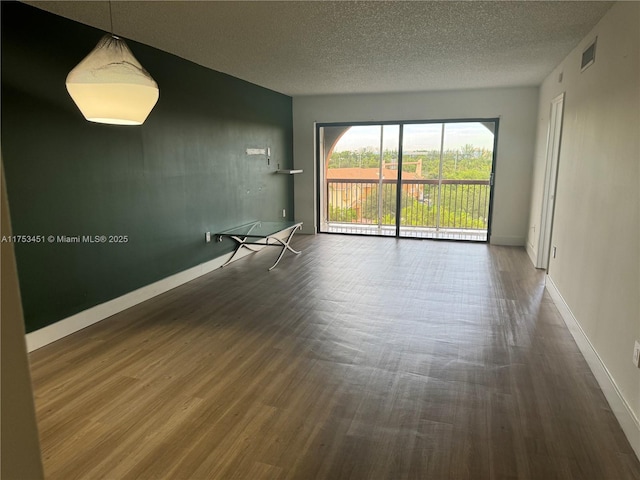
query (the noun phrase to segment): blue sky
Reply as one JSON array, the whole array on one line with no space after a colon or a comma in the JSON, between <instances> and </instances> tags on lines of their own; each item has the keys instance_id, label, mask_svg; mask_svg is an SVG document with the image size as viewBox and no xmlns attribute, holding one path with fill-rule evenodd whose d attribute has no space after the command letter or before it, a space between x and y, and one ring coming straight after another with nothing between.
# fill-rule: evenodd
<instances>
[{"instance_id":1,"label":"blue sky","mask_svg":"<svg viewBox=\"0 0 640 480\"><path fill-rule=\"evenodd\" d=\"M457 149L467 144L471 144L478 148L493 149L493 134L480 123L474 122L472 123L446 123L445 128L444 149ZM404 128L404 151L425 150L439 150L442 124L406 124ZM377 151L380 144L380 134L381 126L354 126L342 137L336 146L335 151L356 150L367 147L371 147ZM398 144L399 126L395 125L384 125L384 149L396 149Z\"/></svg>"}]
</instances>

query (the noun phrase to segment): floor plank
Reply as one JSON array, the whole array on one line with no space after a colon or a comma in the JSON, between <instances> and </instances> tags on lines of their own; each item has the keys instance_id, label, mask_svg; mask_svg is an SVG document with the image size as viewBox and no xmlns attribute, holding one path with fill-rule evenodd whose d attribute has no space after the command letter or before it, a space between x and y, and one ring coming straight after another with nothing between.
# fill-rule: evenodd
<instances>
[{"instance_id":1,"label":"floor plank","mask_svg":"<svg viewBox=\"0 0 640 480\"><path fill-rule=\"evenodd\" d=\"M243 259L32 353L32 378L47 479L447 479L519 479L640 480L640 466L594 378L544 288L544 275L533 268L523 249L476 244L403 239L319 235L295 237L294 246L303 250L301 256L286 255L277 268L268 273L274 255L266 251Z\"/></svg>"}]
</instances>

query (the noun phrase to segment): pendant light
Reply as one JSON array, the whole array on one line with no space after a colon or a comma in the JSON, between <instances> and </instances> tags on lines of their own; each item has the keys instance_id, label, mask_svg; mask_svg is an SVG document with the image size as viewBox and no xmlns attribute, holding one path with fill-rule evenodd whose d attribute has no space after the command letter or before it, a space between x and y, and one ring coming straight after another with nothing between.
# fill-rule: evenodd
<instances>
[{"instance_id":1,"label":"pendant light","mask_svg":"<svg viewBox=\"0 0 640 480\"><path fill-rule=\"evenodd\" d=\"M112 33L104 36L97 45L67 76L66 85L69 94L85 118L92 122L123 125L140 125L145 121L158 100L159 92L157 84L149 74L136 59L124 41ZM113 24L111 12L111 2L109 2L111 25L111 30L113 33Z\"/></svg>"}]
</instances>

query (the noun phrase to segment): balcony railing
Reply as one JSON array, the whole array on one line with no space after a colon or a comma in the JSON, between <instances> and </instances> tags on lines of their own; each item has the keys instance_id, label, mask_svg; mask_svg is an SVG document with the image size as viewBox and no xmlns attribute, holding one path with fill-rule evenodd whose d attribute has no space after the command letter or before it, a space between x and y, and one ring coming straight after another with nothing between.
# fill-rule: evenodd
<instances>
[{"instance_id":1,"label":"balcony railing","mask_svg":"<svg viewBox=\"0 0 640 480\"><path fill-rule=\"evenodd\" d=\"M490 186L489 180L439 180L414 179L402 181L401 206L401 226L406 227L457 230L486 230L487 226ZM387 226L394 226L396 222L397 183L395 179L379 181L351 179L330 179L327 183L327 208L326 217L329 223Z\"/></svg>"}]
</instances>

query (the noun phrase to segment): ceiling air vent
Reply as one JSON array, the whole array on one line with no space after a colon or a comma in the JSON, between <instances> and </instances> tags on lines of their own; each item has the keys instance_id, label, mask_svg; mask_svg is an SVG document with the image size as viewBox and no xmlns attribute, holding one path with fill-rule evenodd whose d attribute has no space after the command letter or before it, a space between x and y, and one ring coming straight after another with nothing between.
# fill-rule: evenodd
<instances>
[{"instance_id":1,"label":"ceiling air vent","mask_svg":"<svg viewBox=\"0 0 640 480\"><path fill-rule=\"evenodd\" d=\"M585 70L595 62L595 52L596 50L597 36L582 53L581 68L581 73Z\"/></svg>"}]
</instances>

